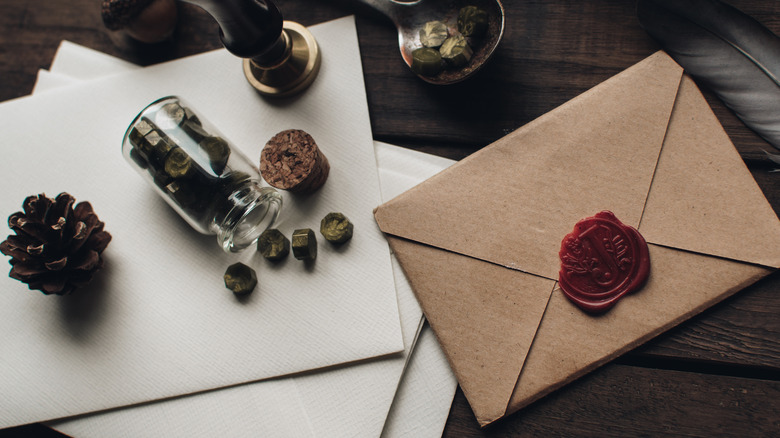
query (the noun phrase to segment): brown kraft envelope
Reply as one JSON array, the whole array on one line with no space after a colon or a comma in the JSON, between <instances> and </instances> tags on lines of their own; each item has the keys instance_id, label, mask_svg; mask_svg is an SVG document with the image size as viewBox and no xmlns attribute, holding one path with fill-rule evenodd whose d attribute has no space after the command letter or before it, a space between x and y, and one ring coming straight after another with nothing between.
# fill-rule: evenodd
<instances>
[{"instance_id":1,"label":"brown kraft envelope","mask_svg":"<svg viewBox=\"0 0 780 438\"><path fill-rule=\"evenodd\" d=\"M659 52L472 155L376 209L375 218L394 250L480 424L486 425L521 408L632 349L780 268L780 222L695 84L667 54ZM648 242L651 262L649 279L641 289L624 297L609 311L596 317L575 307L557 287L561 241L579 220L607 209L624 223L636 227Z\"/></svg>"}]
</instances>

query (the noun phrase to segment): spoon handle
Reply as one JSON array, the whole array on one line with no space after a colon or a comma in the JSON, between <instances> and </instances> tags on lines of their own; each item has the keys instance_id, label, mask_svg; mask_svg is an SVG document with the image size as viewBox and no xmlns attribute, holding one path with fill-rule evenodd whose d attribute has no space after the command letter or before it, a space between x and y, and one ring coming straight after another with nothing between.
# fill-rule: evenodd
<instances>
[{"instance_id":1,"label":"spoon handle","mask_svg":"<svg viewBox=\"0 0 780 438\"><path fill-rule=\"evenodd\" d=\"M399 25L401 16L405 13L407 7L420 3L422 0L402 2L394 0L357 0L373 8L387 17L395 24Z\"/></svg>"}]
</instances>

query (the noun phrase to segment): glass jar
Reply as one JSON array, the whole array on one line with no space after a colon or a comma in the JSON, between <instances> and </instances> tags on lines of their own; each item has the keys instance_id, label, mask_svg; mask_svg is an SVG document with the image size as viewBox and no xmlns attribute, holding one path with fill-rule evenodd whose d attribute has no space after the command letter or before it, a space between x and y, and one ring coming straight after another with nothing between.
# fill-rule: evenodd
<instances>
[{"instance_id":1,"label":"glass jar","mask_svg":"<svg viewBox=\"0 0 780 438\"><path fill-rule=\"evenodd\" d=\"M216 235L220 246L227 252L236 252L253 244L261 233L274 224L282 208L282 197L275 189L262 185L262 178L258 171L242 153L231 145L207 120L200 118L186 102L175 96L168 96L151 103L135 118L125 133L122 149L125 158L154 188L181 217L200 233Z\"/></svg>"}]
</instances>

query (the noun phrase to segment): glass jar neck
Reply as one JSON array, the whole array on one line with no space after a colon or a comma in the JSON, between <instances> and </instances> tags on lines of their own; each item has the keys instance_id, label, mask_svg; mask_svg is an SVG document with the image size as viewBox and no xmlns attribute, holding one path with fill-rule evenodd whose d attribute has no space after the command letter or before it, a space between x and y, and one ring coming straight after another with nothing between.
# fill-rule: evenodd
<instances>
[{"instance_id":1,"label":"glass jar neck","mask_svg":"<svg viewBox=\"0 0 780 438\"><path fill-rule=\"evenodd\" d=\"M213 223L220 246L227 252L237 252L253 244L262 232L274 225L282 207L282 197L277 191L271 188L259 186L256 181L251 181L239 187L229 195L227 200L228 204L227 213L223 216L215 217Z\"/></svg>"}]
</instances>

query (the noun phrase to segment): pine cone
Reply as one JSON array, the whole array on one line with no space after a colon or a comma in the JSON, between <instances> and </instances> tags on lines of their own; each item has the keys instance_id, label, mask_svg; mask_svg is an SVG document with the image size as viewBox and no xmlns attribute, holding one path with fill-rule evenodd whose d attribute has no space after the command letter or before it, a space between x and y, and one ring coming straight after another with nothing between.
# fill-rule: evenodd
<instances>
[{"instance_id":1,"label":"pine cone","mask_svg":"<svg viewBox=\"0 0 780 438\"><path fill-rule=\"evenodd\" d=\"M8 220L9 226L17 235L10 235L0 245L0 252L11 257L10 263L12 268L8 276L28 284L29 288L39 290L46 294L64 295L89 282L95 272L103 266L101 254L111 240L111 235L103 230L104 223L100 221L88 202L81 202L74 207L74 198L66 193L62 193L53 200L42 194L26 198L23 204L23 212L13 213Z\"/></svg>"}]
</instances>

